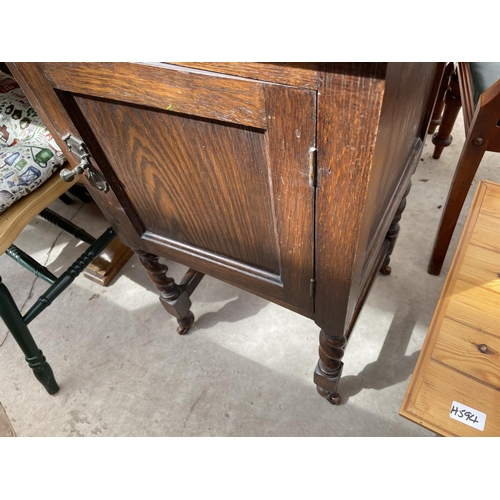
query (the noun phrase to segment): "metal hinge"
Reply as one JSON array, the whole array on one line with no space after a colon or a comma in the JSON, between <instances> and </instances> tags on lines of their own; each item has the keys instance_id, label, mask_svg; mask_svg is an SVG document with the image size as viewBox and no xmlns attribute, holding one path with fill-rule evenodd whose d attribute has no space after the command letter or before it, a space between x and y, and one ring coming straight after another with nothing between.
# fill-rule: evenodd
<instances>
[{"instance_id":1,"label":"metal hinge","mask_svg":"<svg viewBox=\"0 0 500 500\"><path fill-rule=\"evenodd\" d=\"M102 191L107 192L109 186L105 179L93 170L92 166L89 160L91 155L84 142L68 133L61 138L67 145L69 150L80 159L80 163L72 170L68 169L64 169L59 173L62 179L67 182L73 182L75 175L81 175L86 171L88 179L93 186Z\"/></svg>"},{"instance_id":2,"label":"metal hinge","mask_svg":"<svg viewBox=\"0 0 500 500\"><path fill-rule=\"evenodd\" d=\"M310 281L310 297L314 297L315 293L316 282L314 278L311 278Z\"/></svg>"},{"instance_id":3,"label":"metal hinge","mask_svg":"<svg viewBox=\"0 0 500 500\"><path fill-rule=\"evenodd\" d=\"M317 150L315 147L311 147L310 149L309 147L309 182L311 186L315 188L317 184Z\"/></svg>"}]
</instances>

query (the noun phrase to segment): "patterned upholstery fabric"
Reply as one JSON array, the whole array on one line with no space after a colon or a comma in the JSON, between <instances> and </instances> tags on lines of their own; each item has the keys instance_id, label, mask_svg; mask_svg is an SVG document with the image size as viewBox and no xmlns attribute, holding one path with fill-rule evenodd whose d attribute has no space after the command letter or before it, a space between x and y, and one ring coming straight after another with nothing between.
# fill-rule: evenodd
<instances>
[{"instance_id":1,"label":"patterned upholstery fabric","mask_svg":"<svg viewBox=\"0 0 500 500\"><path fill-rule=\"evenodd\" d=\"M11 76L0 71L0 213L6 209L22 197L30 193L48 179L64 162L65 158L50 133L34 110L17 83Z\"/></svg>"}]
</instances>

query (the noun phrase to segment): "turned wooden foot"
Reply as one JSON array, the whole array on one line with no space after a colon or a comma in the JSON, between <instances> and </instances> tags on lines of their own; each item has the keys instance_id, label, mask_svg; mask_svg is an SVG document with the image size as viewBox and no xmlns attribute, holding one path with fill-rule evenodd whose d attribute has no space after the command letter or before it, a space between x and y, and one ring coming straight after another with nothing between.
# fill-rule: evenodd
<instances>
[{"instance_id":1,"label":"turned wooden foot","mask_svg":"<svg viewBox=\"0 0 500 500\"><path fill-rule=\"evenodd\" d=\"M334 405L340 405L341 401L341 397L340 396L337 392L333 393L331 393L323 389L319 386L317 386L317 392L329 402Z\"/></svg>"},{"instance_id":2,"label":"turned wooden foot","mask_svg":"<svg viewBox=\"0 0 500 500\"><path fill-rule=\"evenodd\" d=\"M32 358L25 357L28 364L33 371L35 377L42 385L50 395L56 395L59 391L59 387L57 383L51 366L47 363L46 359L41 350L39 350L37 355Z\"/></svg>"},{"instance_id":3,"label":"turned wooden foot","mask_svg":"<svg viewBox=\"0 0 500 500\"><path fill-rule=\"evenodd\" d=\"M383 263L380 269L381 274L386 275L390 275L392 271L392 269L390 265L390 257L388 254L385 258Z\"/></svg>"},{"instance_id":4,"label":"turned wooden foot","mask_svg":"<svg viewBox=\"0 0 500 500\"><path fill-rule=\"evenodd\" d=\"M343 335L339 336L331 334L321 330L319 340L319 360L314 373L314 380L319 394L332 404L338 405L342 401L338 392L338 386L343 368L343 364L341 360L344 355L344 349L348 339Z\"/></svg>"},{"instance_id":5,"label":"turned wooden foot","mask_svg":"<svg viewBox=\"0 0 500 500\"><path fill-rule=\"evenodd\" d=\"M194 324L195 318L190 309L191 303L190 296L203 277L203 274L191 269L185 275L180 284L177 284L174 280L166 275L168 268L166 265L159 263L159 256L142 251L136 251L142 265L147 271L149 276L160 292L160 301L167 312L176 317L178 324L177 333L182 335L187 333Z\"/></svg>"},{"instance_id":6,"label":"turned wooden foot","mask_svg":"<svg viewBox=\"0 0 500 500\"><path fill-rule=\"evenodd\" d=\"M178 322L179 326L177 328L177 333L181 335L188 333L189 330L194 323L195 319L195 318L191 311L189 311L188 315L184 318L178 318Z\"/></svg>"}]
</instances>

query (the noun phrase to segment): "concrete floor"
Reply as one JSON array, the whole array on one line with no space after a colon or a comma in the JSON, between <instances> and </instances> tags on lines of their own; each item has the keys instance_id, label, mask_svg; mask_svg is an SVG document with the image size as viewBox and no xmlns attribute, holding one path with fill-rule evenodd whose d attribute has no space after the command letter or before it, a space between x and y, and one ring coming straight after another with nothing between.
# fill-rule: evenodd
<instances>
[{"instance_id":1,"label":"concrete floor","mask_svg":"<svg viewBox=\"0 0 500 500\"><path fill-rule=\"evenodd\" d=\"M463 140L463 123L460 115L454 133L454 141L439 161L431 159L432 147L429 136L403 216L400 235L391 263L394 272L389 276L378 276L353 332L344 359L344 374L339 386L344 404L334 408L317 394L311 377L317 361L318 329L311 320L207 276L193 295L193 311L198 321L187 337L175 334L176 321L167 315L158 301L158 294L134 256L108 288L103 288L80 276L57 301L31 324L31 330L54 370L62 390L53 398L43 390L24 361L22 353L2 323L0 327L0 401L17 436L435 436L430 432L399 416L399 410L445 278L477 181L472 187L441 276L430 276L426 270L431 247ZM16 243L57 274L75 259L82 247L45 221L36 219L23 231ZM0 274L24 312L47 285L2 254L0 258ZM94 204L75 202L68 207L58 200L52 207L96 236L106 225ZM490 153L484 159L476 177L500 182L497 156ZM172 276L180 278L185 268L169 262Z\"/></svg>"}]
</instances>

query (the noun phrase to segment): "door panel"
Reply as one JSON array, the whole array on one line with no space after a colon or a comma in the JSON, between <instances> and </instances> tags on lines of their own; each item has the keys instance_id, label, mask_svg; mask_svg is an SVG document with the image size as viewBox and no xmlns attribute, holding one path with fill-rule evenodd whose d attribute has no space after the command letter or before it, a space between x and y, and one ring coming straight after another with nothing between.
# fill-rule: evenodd
<instances>
[{"instance_id":1,"label":"door panel","mask_svg":"<svg viewBox=\"0 0 500 500\"><path fill-rule=\"evenodd\" d=\"M145 250L176 261L255 293L308 316L314 315L309 283L314 276L314 189L310 184L311 152L316 142L316 91L301 89L166 65L79 63L15 63L20 73L35 75L32 93L44 92L43 101L54 103L54 92L64 109L59 105L43 111L58 135L76 131L90 149L94 166L108 181L110 189L107 193L89 188L122 240L132 248Z\"/></svg>"},{"instance_id":2,"label":"door panel","mask_svg":"<svg viewBox=\"0 0 500 500\"><path fill-rule=\"evenodd\" d=\"M279 275L279 251L276 240L267 167L265 136L264 131L150 109L78 97L77 102L91 128L100 130L97 138L115 173L122 185L146 231L176 241L222 255ZM254 207L254 201L258 199L258 206Z\"/></svg>"}]
</instances>

